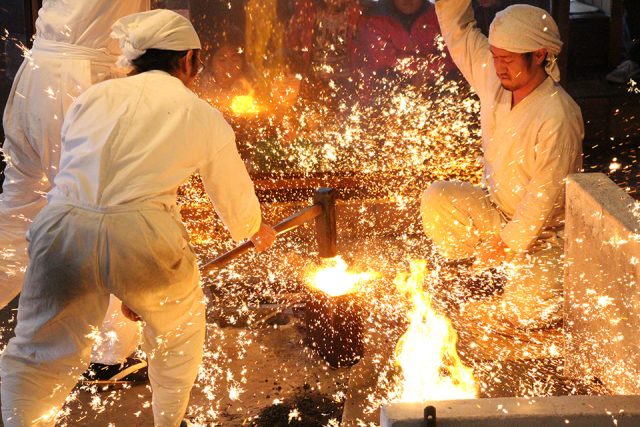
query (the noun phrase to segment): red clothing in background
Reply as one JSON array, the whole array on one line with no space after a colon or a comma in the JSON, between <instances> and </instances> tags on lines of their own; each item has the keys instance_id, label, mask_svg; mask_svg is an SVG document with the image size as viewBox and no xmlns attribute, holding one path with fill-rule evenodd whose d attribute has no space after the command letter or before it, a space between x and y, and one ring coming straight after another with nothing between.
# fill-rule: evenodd
<instances>
[{"instance_id":1,"label":"red clothing in background","mask_svg":"<svg viewBox=\"0 0 640 427\"><path fill-rule=\"evenodd\" d=\"M313 58L320 56L313 50L318 48L318 32L319 23L324 19L323 15L328 13L320 8L314 0L297 0L294 6L294 13L290 20L287 32L287 46L296 59L300 61L305 71L309 69ZM347 64L351 64L355 54L355 38L357 29L362 16L362 11L357 2L352 1L342 13L344 17L344 28L337 28L336 34L326 34L322 36L326 39L325 43L333 43L343 45L334 47L345 52Z\"/></svg>"},{"instance_id":2,"label":"red clothing in background","mask_svg":"<svg viewBox=\"0 0 640 427\"><path fill-rule=\"evenodd\" d=\"M407 57L420 58L425 58L431 55L440 56L440 52L437 47L436 37L440 35L440 30L434 6L428 2L426 9L416 19L409 30L397 19L393 16L371 16L362 27L358 37L359 65L365 72L380 71L392 69L397 65L399 60ZM447 52L447 57L445 61L445 71L456 69ZM433 64L436 68L441 64Z\"/></svg>"}]
</instances>

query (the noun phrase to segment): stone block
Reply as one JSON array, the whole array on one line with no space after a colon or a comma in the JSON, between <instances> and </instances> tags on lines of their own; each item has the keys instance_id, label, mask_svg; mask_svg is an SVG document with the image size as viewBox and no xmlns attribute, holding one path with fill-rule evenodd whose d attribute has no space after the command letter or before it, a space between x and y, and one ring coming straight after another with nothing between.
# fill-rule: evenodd
<instances>
[{"instance_id":1,"label":"stone block","mask_svg":"<svg viewBox=\"0 0 640 427\"><path fill-rule=\"evenodd\" d=\"M572 377L598 378L614 394L640 394L640 205L602 173L571 175L567 183L567 202L565 234L565 252L566 262L564 292L565 298L565 366L567 375Z\"/></svg>"},{"instance_id":2,"label":"stone block","mask_svg":"<svg viewBox=\"0 0 640 427\"><path fill-rule=\"evenodd\" d=\"M425 427L424 412L425 406L430 405L436 408L435 426L440 427L577 427L602 427L606 426L629 427L640 425L640 396L561 396L557 397L523 398L501 398L456 400L422 403L400 403L383 406L380 413L380 427Z\"/></svg>"}]
</instances>

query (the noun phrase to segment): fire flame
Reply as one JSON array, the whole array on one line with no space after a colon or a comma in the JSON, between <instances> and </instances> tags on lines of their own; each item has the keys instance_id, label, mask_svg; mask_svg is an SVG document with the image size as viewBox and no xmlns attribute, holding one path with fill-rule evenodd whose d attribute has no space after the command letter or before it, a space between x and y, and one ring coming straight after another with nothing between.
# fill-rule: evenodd
<instances>
[{"instance_id":1,"label":"fire flame","mask_svg":"<svg viewBox=\"0 0 640 427\"><path fill-rule=\"evenodd\" d=\"M359 286L365 282L377 278L378 274L374 272L357 273L348 271L348 266L341 256L323 260L323 266L307 275L307 282L311 287L319 290L331 296L338 296L355 293L359 290Z\"/></svg>"},{"instance_id":2,"label":"fire flame","mask_svg":"<svg viewBox=\"0 0 640 427\"><path fill-rule=\"evenodd\" d=\"M260 113L262 109L255 98L251 93L246 95L237 95L232 99L230 107L232 111L236 116L245 115L256 114Z\"/></svg>"},{"instance_id":3,"label":"fire flame","mask_svg":"<svg viewBox=\"0 0 640 427\"><path fill-rule=\"evenodd\" d=\"M473 370L462 363L456 349L457 334L450 321L446 317L436 313L431 306L431 295L423 290L426 267L425 261L411 262L410 275L402 273L397 276L394 282L398 290L406 295L412 303L412 307L407 316L410 323L407 331L399 340L396 347L396 363L401 367L403 379L401 392L398 400L404 402L423 402L429 400L441 400L473 398L477 397L478 388L473 375Z\"/></svg>"}]
</instances>

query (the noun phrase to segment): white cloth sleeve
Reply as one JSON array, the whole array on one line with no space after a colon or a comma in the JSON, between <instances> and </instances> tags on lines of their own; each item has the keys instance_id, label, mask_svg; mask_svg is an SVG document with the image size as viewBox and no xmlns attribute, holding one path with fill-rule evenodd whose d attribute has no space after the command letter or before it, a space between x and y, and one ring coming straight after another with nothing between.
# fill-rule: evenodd
<instances>
[{"instance_id":1,"label":"white cloth sleeve","mask_svg":"<svg viewBox=\"0 0 640 427\"><path fill-rule=\"evenodd\" d=\"M563 203L565 180L569 173L573 173L576 165L575 160L580 158L580 150L582 138L580 129L565 123L562 117L543 123L538 133L539 138L535 148L536 156L533 175L525 190L525 195L518 205L511 221L507 223L500 233L501 238L509 247L517 252L524 252L536 241L555 208Z\"/></svg>"},{"instance_id":2,"label":"white cloth sleeve","mask_svg":"<svg viewBox=\"0 0 640 427\"><path fill-rule=\"evenodd\" d=\"M230 232L233 239L239 241L250 237L258 231L261 224L261 209L250 177L236 147L234 133L230 125L224 120L215 120L214 135L221 140L220 148L217 152L209 154L209 160L202 165L199 171L203 181L205 189L211 200L216 211Z\"/></svg>"},{"instance_id":3,"label":"white cloth sleeve","mask_svg":"<svg viewBox=\"0 0 640 427\"><path fill-rule=\"evenodd\" d=\"M441 32L454 62L467 80L482 100L486 95L495 93L496 79L488 40L476 26L471 0L437 0L435 5Z\"/></svg>"}]
</instances>

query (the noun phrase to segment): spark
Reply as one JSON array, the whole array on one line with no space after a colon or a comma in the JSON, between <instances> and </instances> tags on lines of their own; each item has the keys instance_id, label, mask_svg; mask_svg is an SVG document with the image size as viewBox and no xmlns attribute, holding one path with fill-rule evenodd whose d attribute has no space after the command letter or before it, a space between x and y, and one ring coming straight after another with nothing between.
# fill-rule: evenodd
<instances>
[{"instance_id":1,"label":"spark","mask_svg":"<svg viewBox=\"0 0 640 427\"><path fill-rule=\"evenodd\" d=\"M599 296L597 300L597 305L601 307L605 307L613 304L614 299L608 296Z\"/></svg>"},{"instance_id":2,"label":"spark","mask_svg":"<svg viewBox=\"0 0 640 427\"><path fill-rule=\"evenodd\" d=\"M302 419L299 411L297 408L293 408L288 415L289 424L290 422L294 420L299 421Z\"/></svg>"},{"instance_id":3,"label":"spark","mask_svg":"<svg viewBox=\"0 0 640 427\"><path fill-rule=\"evenodd\" d=\"M621 164L617 162L615 158L614 158L612 162L610 163L609 168L610 172L614 172L620 169L622 166Z\"/></svg>"}]
</instances>

